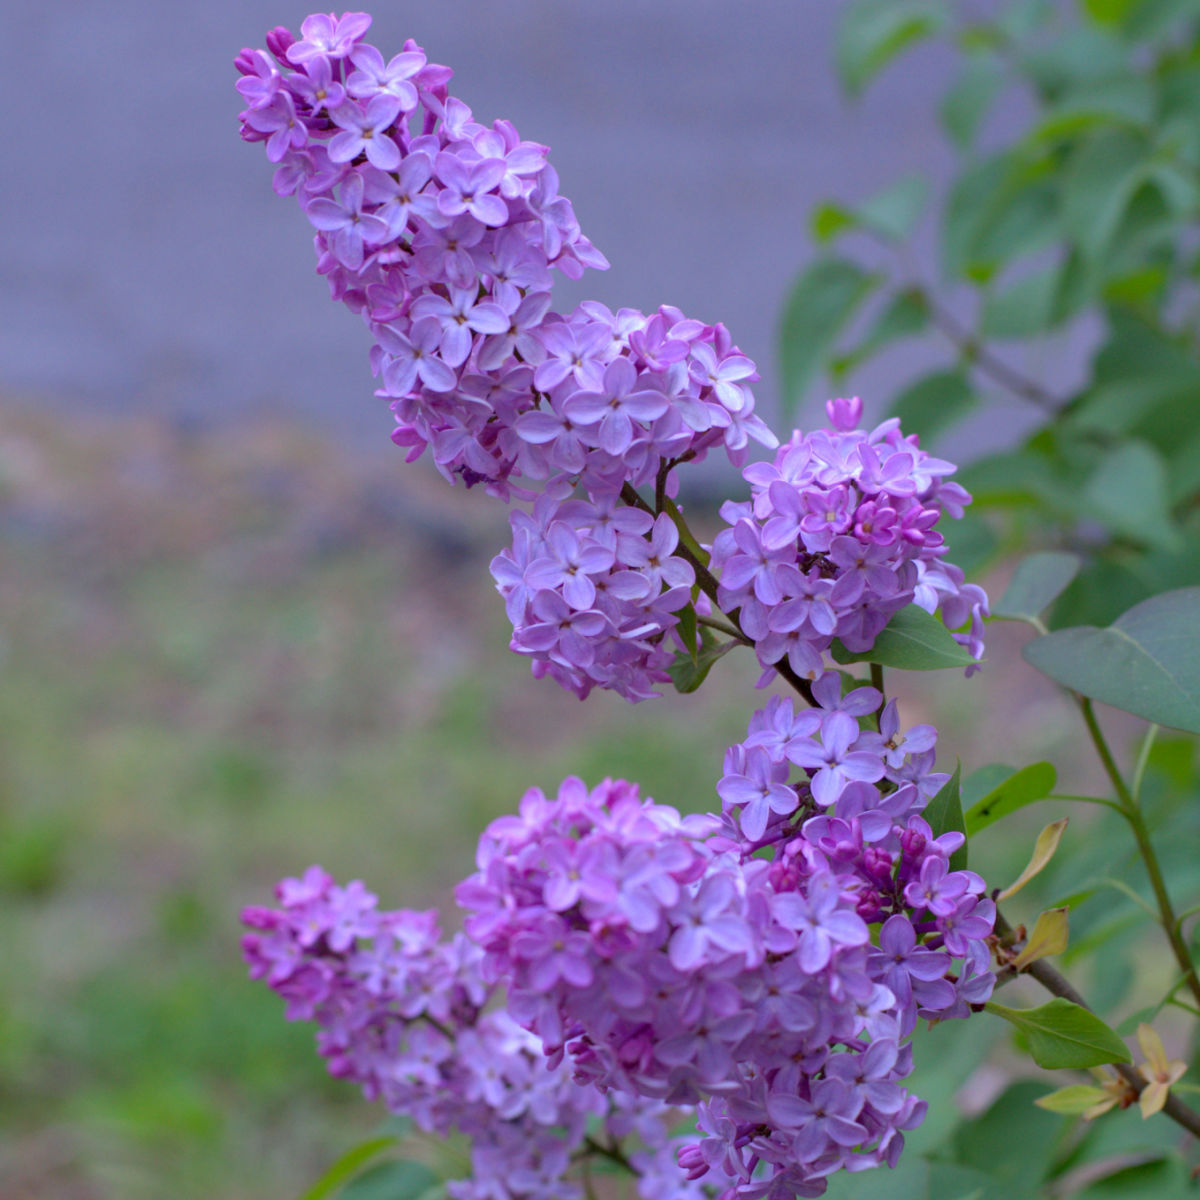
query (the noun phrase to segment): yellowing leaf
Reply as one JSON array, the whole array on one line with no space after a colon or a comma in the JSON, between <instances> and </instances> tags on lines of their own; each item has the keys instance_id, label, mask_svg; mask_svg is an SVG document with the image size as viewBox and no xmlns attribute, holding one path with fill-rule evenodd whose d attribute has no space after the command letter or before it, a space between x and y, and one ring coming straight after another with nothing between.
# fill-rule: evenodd
<instances>
[{"instance_id":1,"label":"yellowing leaf","mask_svg":"<svg viewBox=\"0 0 1200 1200\"><path fill-rule=\"evenodd\" d=\"M1024 948L1012 962L1012 966L1019 971L1038 959L1062 953L1067 948L1069 927L1068 908L1062 907L1048 910L1040 914Z\"/></svg>"},{"instance_id":2,"label":"yellowing leaf","mask_svg":"<svg viewBox=\"0 0 1200 1200\"><path fill-rule=\"evenodd\" d=\"M1107 1101L1111 1104L1115 1102L1103 1088L1087 1085L1071 1085L1041 1097L1034 1101L1037 1106L1055 1113L1076 1115L1081 1114L1096 1105Z\"/></svg>"},{"instance_id":3,"label":"yellowing leaf","mask_svg":"<svg viewBox=\"0 0 1200 1200\"><path fill-rule=\"evenodd\" d=\"M1069 818L1063 818L1045 827L1039 834L1029 863L1015 882L998 895L997 900L1002 901L1011 897L1045 868L1055 854L1063 833L1068 823Z\"/></svg>"}]
</instances>

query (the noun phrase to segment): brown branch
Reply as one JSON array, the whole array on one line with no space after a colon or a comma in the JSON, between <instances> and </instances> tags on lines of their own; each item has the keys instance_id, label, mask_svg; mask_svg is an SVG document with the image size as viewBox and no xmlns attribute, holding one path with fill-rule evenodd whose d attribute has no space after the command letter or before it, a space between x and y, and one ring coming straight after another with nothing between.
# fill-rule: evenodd
<instances>
[{"instance_id":1,"label":"brown branch","mask_svg":"<svg viewBox=\"0 0 1200 1200\"><path fill-rule=\"evenodd\" d=\"M1020 398L1034 405L1050 416L1059 416L1065 404L1037 383L999 358L977 337L961 326L953 316L941 306L925 288L918 288L933 323L968 361Z\"/></svg>"},{"instance_id":2,"label":"brown branch","mask_svg":"<svg viewBox=\"0 0 1200 1200\"><path fill-rule=\"evenodd\" d=\"M1092 1011L1086 1001L1067 979L1045 959L1038 959L1024 968L1023 973L1028 974L1052 994L1065 999L1087 1010ZM1183 1103L1169 1091L1162 1112L1195 1136L1200 1138L1200 1114ZM1138 1070L1129 1064L1112 1064L1135 1095L1139 1095L1147 1083ZM1013 929L1001 914L997 912L995 924L996 933L1002 937L1013 934Z\"/></svg>"}]
</instances>

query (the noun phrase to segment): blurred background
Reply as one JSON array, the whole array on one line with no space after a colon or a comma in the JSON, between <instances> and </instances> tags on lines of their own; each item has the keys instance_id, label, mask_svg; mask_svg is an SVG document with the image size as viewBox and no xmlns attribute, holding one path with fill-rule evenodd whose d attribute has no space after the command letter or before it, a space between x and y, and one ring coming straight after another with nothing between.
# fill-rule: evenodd
<instances>
[{"instance_id":1,"label":"blurred background","mask_svg":"<svg viewBox=\"0 0 1200 1200\"><path fill-rule=\"evenodd\" d=\"M367 368L368 334L314 275L308 225L292 203L275 198L261 150L238 141L232 56L280 22L297 29L306 12L256 0L212 0L203 6L49 0L8 13L7 78L30 109L7 130L14 170L0 205L0 923L0 1198L264 1200L295 1195L382 1116L324 1074L307 1029L284 1024L277 999L243 978L237 911L312 862L367 881L389 907L439 905L470 866L477 832L531 785L554 787L564 774L630 776L661 800L694 810L710 806L721 755L759 704L753 664L728 660L706 690L636 710L603 693L580 706L513 656L486 564L507 537L506 514L480 496L446 488L427 462L404 467ZM1064 300L1076 218L1029 213L1030 172L998 213L985 210L1006 184L965 188L966 163L996 161L1099 63L1149 79L1146 44L1185 45L1189 5L1006 3L633 2L447 1L377 11L370 39L386 51L410 36L457 73L453 88L483 120L510 117L526 137L549 144L566 195L613 269L557 286L560 308L586 296L647 309L666 302L727 326L760 368L759 406L774 427L811 422L830 389L863 394L872 419L897 406L951 458L976 462L987 514L964 529L958 561L998 584L1017 544L1108 546L1117 596L1199 576L1178 510L1196 486L1152 464L1148 512L1180 521L1180 540L1144 542L1102 503L1081 513L1070 476L1044 457L1013 481L1044 449L1048 411L1091 395L1118 301L1174 312L1141 261L1100 272ZM903 682L908 724L934 718L963 767L1066 755L1065 708L1018 660L1019 630L994 626L984 675ZM1055 275L1042 311L1019 293L996 322L993 285L1012 285L1009 260ZM740 485L718 469L694 485L696 511ZM1167 232L1182 245L1196 215L1194 178ZM1012 48L1060 49L1055 70L1039 77ZM1087 115L1050 138L1056 154L1096 131ZM947 264L947 227L975 220L970 245ZM1148 32L1126 29L1131 13L1176 9ZM1066 601L1095 616L1097 590L1087 584ZM1158 446L1130 422L1115 445ZM1088 769L1065 758L1073 791L1089 785ZM1102 242L1087 245L1105 263L1124 212ZM1017 230L999 250L977 244L1009 226ZM1006 77L980 65L988 54L1014 68ZM1096 37L1121 53L1097 58Z\"/></svg>"}]
</instances>

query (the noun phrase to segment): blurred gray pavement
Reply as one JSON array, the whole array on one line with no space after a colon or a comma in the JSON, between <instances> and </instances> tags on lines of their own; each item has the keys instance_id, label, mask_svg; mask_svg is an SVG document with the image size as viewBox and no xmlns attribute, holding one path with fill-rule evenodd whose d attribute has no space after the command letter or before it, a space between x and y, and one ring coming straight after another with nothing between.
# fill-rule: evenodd
<instances>
[{"instance_id":1,"label":"blurred gray pavement","mask_svg":"<svg viewBox=\"0 0 1200 1200\"><path fill-rule=\"evenodd\" d=\"M292 202L275 197L263 151L238 140L232 56L243 46L258 46L273 23L298 28L308 9L262 0L43 1L9 8L3 75L19 107L8 129L8 176L0 194L0 393L101 410L153 409L194 422L260 410L297 413L348 439L385 445L391 417L373 394L366 355L370 337L355 317L328 301L325 282L314 275L309 227ZM763 373L759 402L770 421L776 405L775 329L788 285L809 254L805 214L823 197L861 199L906 170L945 178L951 157L933 118L936 99L948 78L951 55L941 46L923 47L888 70L860 103L847 106L835 81L831 53L839 0L503 0L437 0L379 8L369 38L389 54L409 35L457 73L452 88L484 120L508 116L525 137L545 143L586 232L610 259L612 270L555 286L559 308L586 297L647 308L668 301L705 320L723 320Z\"/></svg>"}]
</instances>

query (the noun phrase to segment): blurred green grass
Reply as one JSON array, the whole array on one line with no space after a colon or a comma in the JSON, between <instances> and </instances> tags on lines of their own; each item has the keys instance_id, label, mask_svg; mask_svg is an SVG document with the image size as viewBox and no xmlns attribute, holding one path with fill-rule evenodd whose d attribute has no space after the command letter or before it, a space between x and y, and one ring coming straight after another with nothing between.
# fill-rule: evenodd
<instances>
[{"instance_id":1,"label":"blurred green grass","mask_svg":"<svg viewBox=\"0 0 1200 1200\"><path fill-rule=\"evenodd\" d=\"M723 753L764 700L750 656L727 656L703 691L634 707L604 692L580 704L507 651L508 626L486 565L508 536L504 509L439 481L427 463L405 469L393 455L360 455L279 421L204 432L149 419L72 418L12 402L0 410L0 969L0 1195L6 1200L281 1200L300 1195L344 1149L377 1129L385 1114L324 1072L308 1027L286 1023L279 1000L243 974L238 910L268 901L274 881L318 861L341 879L363 878L387 906L451 908L452 885L471 869L478 833L531 786L554 789L564 775L630 777L658 799L692 811L713 807ZM1103 788L1064 699L1019 661L1022 628L998 622L989 629L989 666L975 681L953 671L887 679L908 724L937 723L943 767L1054 759L1063 791ZM916 1088L945 1102L913 1143L930 1150L949 1137L964 1103L981 1109L1016 1067L995 1021L964 1039L936 1029ZM1097 813L1072 811L1072 835L1095 853L1068 857L1011 907L1020 921L1072 885L1084 865L1144 882ZM1063 809L1024 812L972 848L972 865L994 883L1016 877L1038 828ZM1157 952L1135 972L1126 955L1108 957L1081 980L1124 1016L1146 1001L1168 966ZM1080 935L1115 912L1103 892L1079 916ZM1039 1001L1016 985L1009 1003ZM961 1085L996 1044L990 1065ZM1191 826L1176 845L1195 845Z\"/></svg>"},{"instance_id":2,"label":"blurred green grass","mask_svg":"<svg viewBox=\"0 0 1200 1200\"><path fill-rule=\"evenodd\" d=\"M267 901L274 881L318 861L342 878L363 877L388 906L446 906L453 883L471 869L476 836L530 786L555 787L564 774L629 776L658 798L692 810L710 806L724 747L742 735L754 664L721 664L730 686L637 709L605 694L580 705L507 651L507 623L486 566L507 533L500 508L446 489L427 469L374 464L280 423L222 432L191 433L150 420L71 420L12 404L0 416L0 945L0 1193L7 1198L254 1200L298 1195L344 1147L376 1126L382 1114L325 1074L308 1028L285 1023L277 998L246 979L239 955L238 909Z\"/></svg>"}]
</instances>

